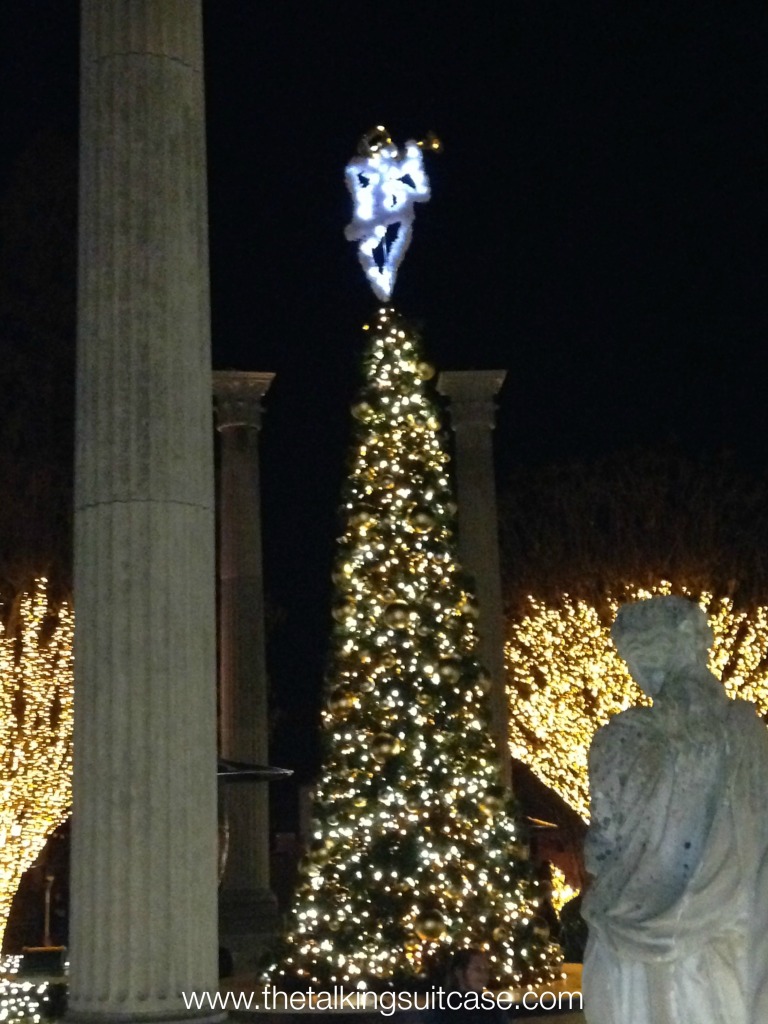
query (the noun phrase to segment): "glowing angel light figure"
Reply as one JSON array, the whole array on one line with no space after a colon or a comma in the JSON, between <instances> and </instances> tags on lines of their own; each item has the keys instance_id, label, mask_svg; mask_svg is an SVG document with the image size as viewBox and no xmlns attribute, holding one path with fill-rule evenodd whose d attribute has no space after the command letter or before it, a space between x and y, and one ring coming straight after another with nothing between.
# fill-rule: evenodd
<instances>
[{"instance_id":1,"label":"glowing angel light figure","mask_svg":"<svg viewBox=\"0 0 768 1024\"><path fill-rule=\"evenodd\" d=\"M395 146L384 127L380 125L361 139L359 153L346 167L346 182L355 204L352 219L344 231L347 240L359 242L358 250L359 260L375 294L382 301L390 299L394 287L397 271L411 240L415 202L427 202L430 197L429 183L423 164L423 147L439 151L442 145L434 135L429 134L424 142L407 141L402 150Z\"/></svg>"}]
</instances>

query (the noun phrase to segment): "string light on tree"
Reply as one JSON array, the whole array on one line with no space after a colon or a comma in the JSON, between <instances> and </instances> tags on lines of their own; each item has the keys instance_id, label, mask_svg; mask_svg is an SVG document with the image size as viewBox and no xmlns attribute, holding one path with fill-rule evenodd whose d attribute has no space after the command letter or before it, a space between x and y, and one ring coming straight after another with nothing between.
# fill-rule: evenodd
<instances>
[{"instance_id":1,"label":"string light on tree","mask_svg":"<svg viewBox=\"0 0 768 1024\"><path fill-rule=\"evenodd\" d=\"M565 595L555 604L528 597L528 613L509 623L506 652L510 699L510 749L514 757L523 761L588 821L589 801L587 774L587 755L594 732L613 715L631 706L649 702L631 678L610 639L610 627L620 603L659 594L682 593L695 598L708 615L715 636L710 656L710 669L722 679L727 692L755 702L762 716L768 715L768 607L760 605L749 610L735 610L732 598L707 591L694 594L685 586L663 580L649 589L627 586L620 599L609 596L602 607Z\"/></svg>"},{"instance_id":2,"label":"string light on tree","mask_svg":"<svg viewBox=\"0 0 768 1024\"><path fill-rule=\"evenodd\" d=\"M71 803L73 654L74 616L67 603L54 608L48 596L46 579L38 579L31 590L21 595L0 626L0 834L0 937L4 934L10 908L22 874L35 861L52 831L65 819Z\"/></svg>"}]
</instances>

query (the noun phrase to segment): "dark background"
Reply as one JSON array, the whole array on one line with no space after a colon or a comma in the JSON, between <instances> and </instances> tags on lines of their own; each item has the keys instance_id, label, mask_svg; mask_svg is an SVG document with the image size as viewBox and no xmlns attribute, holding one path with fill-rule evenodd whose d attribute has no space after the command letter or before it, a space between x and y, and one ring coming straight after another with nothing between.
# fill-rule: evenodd
<instances>
[{"instance_id":1,"label":"dark background","mask_svg":"<svg viewBox=\"0 0 768 1024\"><path fill-rule=\"evenodd\" d=\"M342 231L351 211L342 172L362 132L382 121L398 141L436 131L446 152L428 160L434 198L417 208L414 237L394 296L399 310L422 321L428 356L440 369L507 368L496 433L499 487L513 468L603 456L632 445L672 445L693 456L727 447L755 475L766 471L766 110L768 15L763 4L514 0L476 3L207 0L205 10L214 366L276 372L261 437L266 586L275 619L268 648L276 723L272 760L308 778L317 760L316 723L329 627L330 573L341 481L365 322L376 304ZM64 294L49 290L36 302L60 310L57 342L2 337L6 415L37 365L69 357L73 339L74 169L77 126L77 5L69 0L27 0L4 5L0 18L0 201L17 234L6 232L3 271L10 281L23 255L44 253Z\"/></svg>"}]
</instances>

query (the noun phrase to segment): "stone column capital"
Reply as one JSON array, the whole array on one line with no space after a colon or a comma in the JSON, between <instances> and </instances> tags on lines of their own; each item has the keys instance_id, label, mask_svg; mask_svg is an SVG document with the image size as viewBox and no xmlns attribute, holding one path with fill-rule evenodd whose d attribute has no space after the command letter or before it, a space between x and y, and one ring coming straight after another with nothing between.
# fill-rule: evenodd
<instances>
[{"instance_id":1,"label":"stone column capital","mask_svg":"<svg viewBox=\"0 0 768 1024\"><path fill-rule=\"evenodd\" d=\"M495 422L495 414L496 404L494 400L505 380L507 370L464 370L462 371L445 371L440 373L437 384L438 392L451 400L450 413L454 430L460 430L465 427L481 427L485 429L493 429Z\"/></svg>"},{"instance_id":2,"label":"stone column capital","mask_svg":"<svg viewBox=\"0 0 768 1024\"><path fill-rule=\"evenodd\" d=\"M268 390L276 374L268 372L228 371L213 371L213 386L214 402L217 430L222 431L236 427L250 427L257 430L261 427L261 400Z\"/></svg>"}]
</instances>

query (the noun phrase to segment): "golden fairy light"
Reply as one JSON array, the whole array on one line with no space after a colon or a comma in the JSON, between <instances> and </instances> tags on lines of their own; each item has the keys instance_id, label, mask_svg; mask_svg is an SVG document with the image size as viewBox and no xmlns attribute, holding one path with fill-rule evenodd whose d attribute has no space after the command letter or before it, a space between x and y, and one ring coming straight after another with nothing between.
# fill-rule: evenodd
<instances>
[{"instance_id":1,"label":"golden fairy light","mask_svg":"<svg viewBox=\"0 0 768 1024\"><path fill-rule=\"evenodd\" d=\"M0 939L4 932L13 899L23 872L33 864L51 833L65 818L71 803L74 615L67 603L53 609L48 597L46 580L41 578L20 598L0 628Z\"/></svg>"},{"instance_id":2,"label":"golden fairy light","mask_svg":"<svg viewBox=\"0 0 768 1024\"><path fill-rule=\"evenodd\" d=\"M675 587L665 579L650 589L628 586L619 598L609 596L601 609L565 594L556 605L528 597L528 612L508 625L506 651L510 704L510 748L512 756L526 763L587 821L589 804L586 756L595 730L615 714L635 704L650 703L632 680L610 639L610 627L621 602L675 592L694 597L707 614L715 636L709 666L721 680L729 695L755 701L761 715L768 715L768 606L758 606L748 611L735 609L731 598L704 592L694 595L684 587Z\"/></svg>"}]
</instances>

